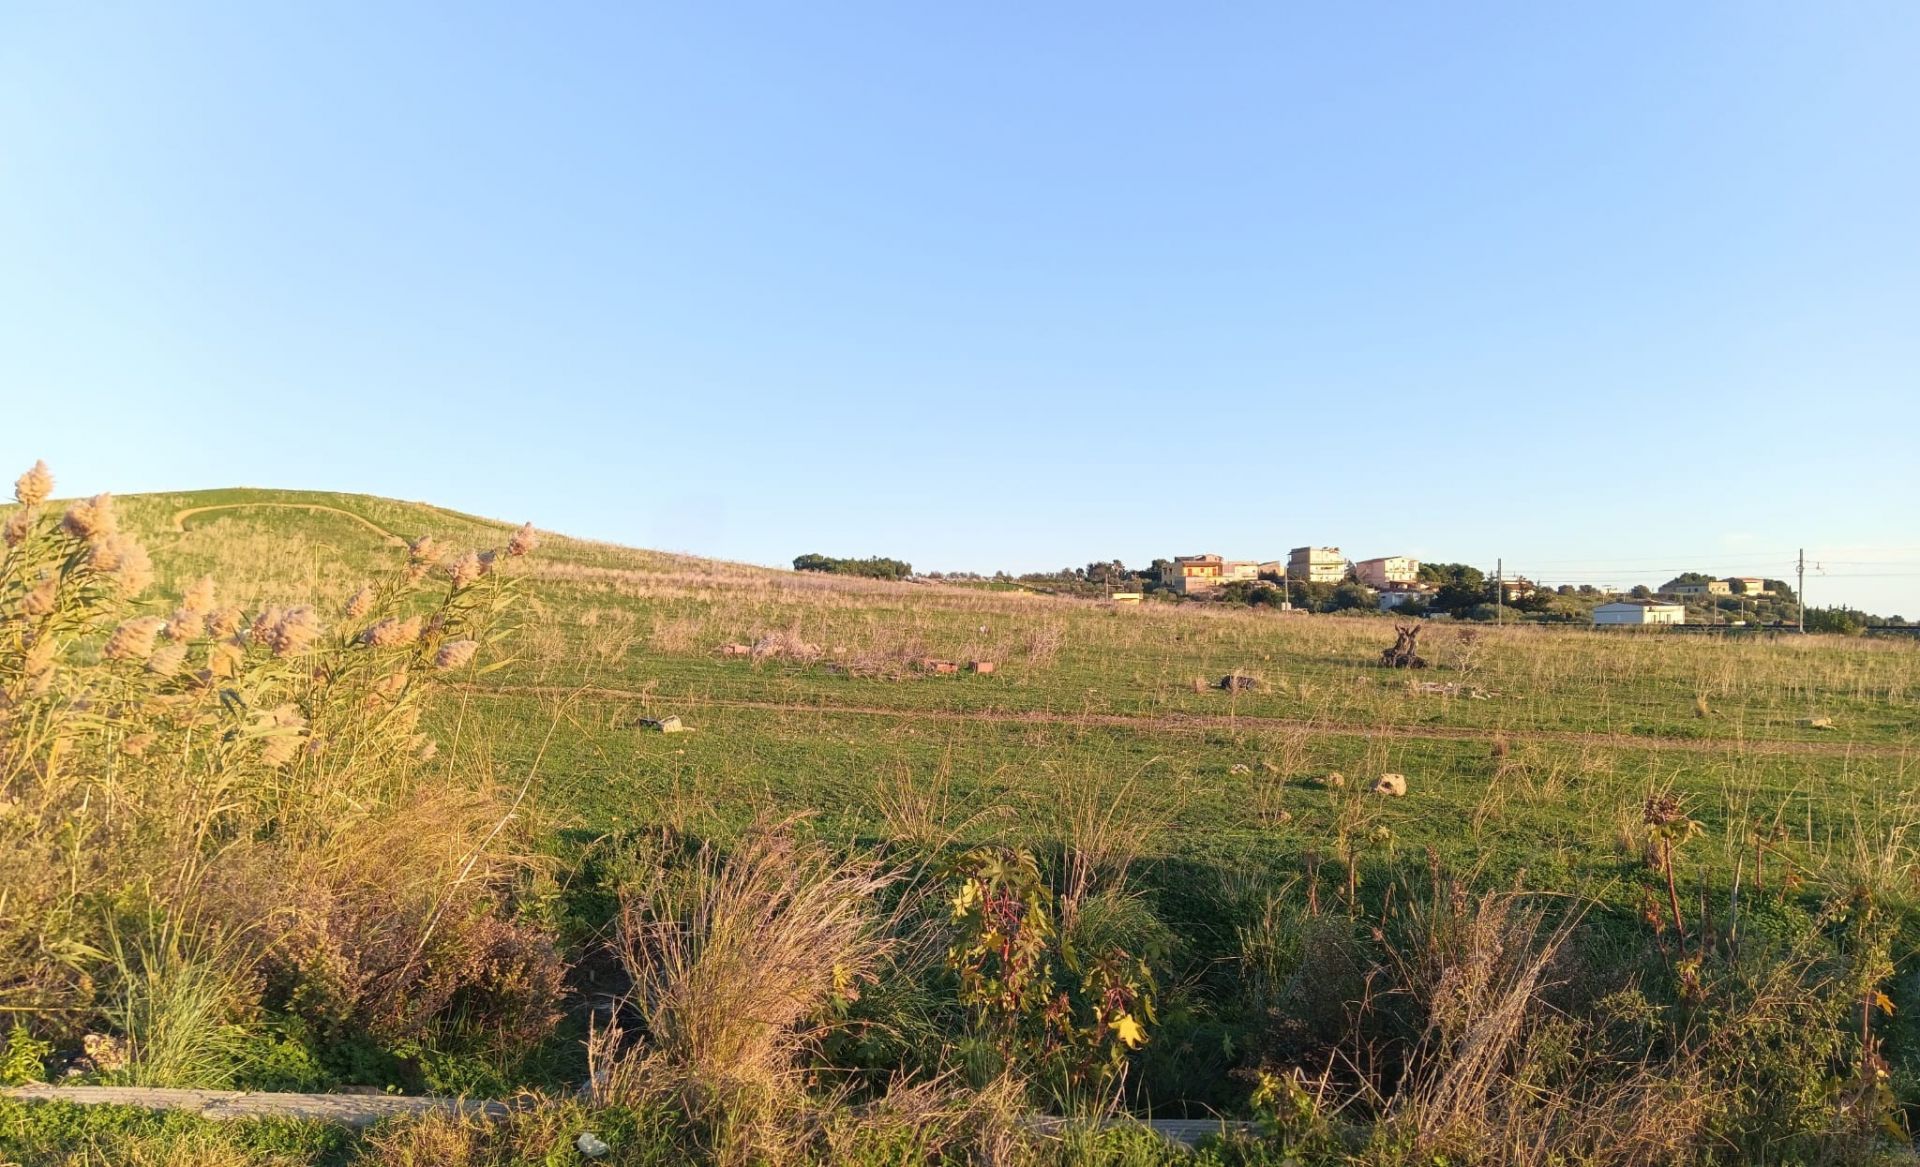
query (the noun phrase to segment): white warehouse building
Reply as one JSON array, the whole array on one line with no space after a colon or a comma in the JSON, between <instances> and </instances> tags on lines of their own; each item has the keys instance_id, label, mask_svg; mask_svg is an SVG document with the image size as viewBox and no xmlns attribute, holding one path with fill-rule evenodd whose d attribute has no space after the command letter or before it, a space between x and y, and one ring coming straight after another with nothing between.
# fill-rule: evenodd
<instances>
[{"instance_id":1,"label":"white warehouse building","mask_svg":"<svg viewBox=\"0 0 1920 1167\"><path fill-rule=\"evenodd\" d=\"M1600 604L1594 609L1593 618L1595 626L1622 625L1676 625L1685 623L1685 608L1683 604L1649 600L1624 600Z\"/></svg>"}]
</instances>

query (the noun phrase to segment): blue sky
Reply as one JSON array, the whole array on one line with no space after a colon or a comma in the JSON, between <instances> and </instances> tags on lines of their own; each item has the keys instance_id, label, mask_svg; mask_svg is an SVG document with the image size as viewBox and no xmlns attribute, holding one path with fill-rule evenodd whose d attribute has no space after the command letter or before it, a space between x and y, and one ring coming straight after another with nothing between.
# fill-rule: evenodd
<instances>
[{"instance_id":1,"label":"blue sky","mask_svg":"<svg viewBox=\"0 0 1920 1167\"><path fill-rule=\"evenodd\" d=\"M1492 564L1552 581L1655 582L1682 568L1783 576L1796 546L1827 567L1810 598L1920 615L1915 408L1920 399L1920 6L1889 4L1336 5L995 4L72 5L0 4L0 459L48 458L66 489L133 491L244 484L362 491L420 499L591 536L773 564L803 552L898 555L925 569L1023 569L1207 551L1267 559L1303 543Z\"/></svg>"}]
</instances>

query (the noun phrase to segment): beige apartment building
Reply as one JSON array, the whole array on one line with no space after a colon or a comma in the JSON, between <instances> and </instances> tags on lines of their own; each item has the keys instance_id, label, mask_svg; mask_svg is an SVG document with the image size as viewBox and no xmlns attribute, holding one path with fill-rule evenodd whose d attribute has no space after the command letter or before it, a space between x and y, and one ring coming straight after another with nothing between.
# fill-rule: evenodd
<instances>
[{"instance_id":1,"label":"beige apartment building","mask_svg":"<svg viewBox=\"0 0 1920 1167\"><path fill-rule=\"evenodd\" d=\"M1357 561L1352 569L1360 582L1376 590L1385 589L1394 584L1410 584L1418 581L1420 565L1417 559L1404 556L1390 556Z\"/></svg>"},{"instance_id":2,"label":"beige apartment building","mask_svg":"<svg viewBox=\"0 0 1920 1167\"><path fill-rule=\"evenodd\" d=\"M1338 547L1299 547L1291 550L1287 566L1288 578L1295 581L1321 583L1338 583L1345 577L1348 563Z\"/></svg>"}]
</instances>

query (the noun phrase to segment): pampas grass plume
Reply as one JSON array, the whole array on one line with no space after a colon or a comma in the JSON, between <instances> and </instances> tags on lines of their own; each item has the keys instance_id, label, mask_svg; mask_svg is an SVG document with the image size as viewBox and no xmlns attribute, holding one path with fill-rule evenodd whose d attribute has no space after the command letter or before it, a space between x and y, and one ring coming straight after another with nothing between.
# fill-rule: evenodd
<instances>
[{"instance_id":1,"label":"pampas grass plume","mask_svg":"<svg viewBox=\"0 0 1920 1167\"><path fill-rule=\"evenodd\" d=\"M476 641L468 639L449 641L441 647L435 657L434 664L436 668L443 670L453 670L467 665L474 657L479 646Z\"/></svg>"},{"instance_id":2,"label":"pampas grass plume","mask_svg":"<svg viewBox=\"0 0 1920 1167\"><path fill-rule=\"evenodd\" d=\"M42 459L36 463L16 480L15 497L24 508L35 508L45 501L52 493L53 477Z\"/></svg>"},{"instance_id":3,"label":"pampas grass plume","mask_svg":"<svg viewBox=\"0 0 1920 1167\"><path fill-rule=\"evenodd\" d=\"M156 616L140 616L125 621L118 626L109 637L102 653L107 659L122 661L144 661L154 652L155 638L166 621Z\"/></svg>"},{"instance_id":4,"label":"pampas grass plume","mask_svg":"<svg viewBox=\"0 0 1920 1167\"><path fill-rule=\"evenodd\" d=\"M70 504L62 519L61 526L72 537L90 542L102 539L117 532L117 518L113 509L112 496L108 493L100 493L89 499L77 500Z\"/></svg>"}]
</instances>

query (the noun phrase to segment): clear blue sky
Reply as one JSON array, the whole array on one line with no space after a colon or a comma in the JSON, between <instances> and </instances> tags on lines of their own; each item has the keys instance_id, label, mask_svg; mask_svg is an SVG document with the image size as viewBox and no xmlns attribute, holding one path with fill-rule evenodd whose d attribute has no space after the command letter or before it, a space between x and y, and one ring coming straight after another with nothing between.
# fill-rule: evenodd
<instances>
[{"instance_id":1,"label":"clear blue sky","mask_svg":"<svg viewBox=\"0 0 1920 1167\"><path fill-rule=\"evenodd\" d=\"M803 552L898 555L923 568L1022 569L1206 551L1267 559L1305 542L1507 567L1552 581L1655 582L1682 568L1783 575L1797 545L1828 565L1811 598L1920 615L1920 133L1920 5L1888 4L461 4L28 4L0 1L0 459L48 458L68 491L134 491L244 484L362 491L420 499L596 537L775 564Z\"/></svg>"}]
</instances>

